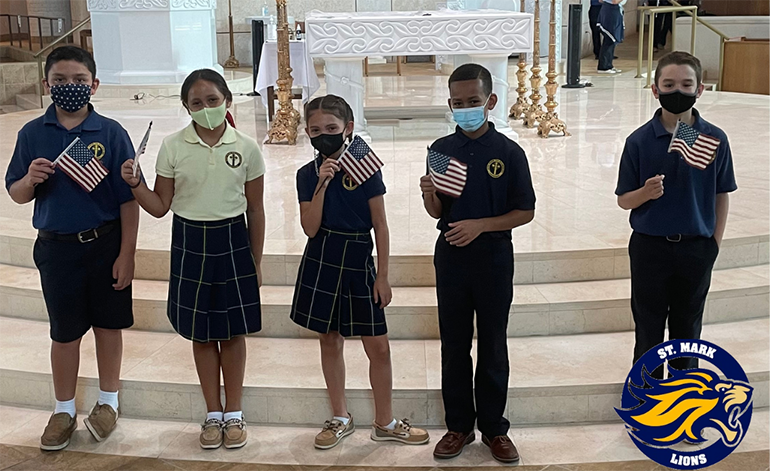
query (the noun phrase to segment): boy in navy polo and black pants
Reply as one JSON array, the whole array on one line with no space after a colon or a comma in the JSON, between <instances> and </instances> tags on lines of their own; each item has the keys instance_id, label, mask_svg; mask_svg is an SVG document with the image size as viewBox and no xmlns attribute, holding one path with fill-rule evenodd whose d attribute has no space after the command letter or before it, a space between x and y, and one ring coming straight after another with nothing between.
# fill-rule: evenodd
<instances>
[{"instance_id":1,"label":"boy in navy polo and black pants","mask_svg":"<svg viewBox=\"0 0 770 471\"><path fill-rule=\"evenodd\" d=\"M118 392L122 352L122 330L133 325L131 282L133 278L138 222L138 207L127 184L121 178L121 164L135 155L128 133L118 123L97 114L88 102L98 86L94 60L86 50L67 45L53 50L46 60L44 84L54 102L41 117L26 124L18 134L15 150L6 173L6 188L14 202L22 204L35 200L33 225L38 231L33 257L40 274L43 293L50 320L51 360L56 402L56 408L41 438L41 449L60 450L68 445L73 431L77 428L75 401L81 337L93 328L95 337L100 386L99 399L84 423L98 442L104 440L115 427L118 417ZM100 181L96 173L90 173L73 160L73 167L52 164L77 136L82 142L79 151L73 151L74 158L87 162L96 158L107 173Z\"/></svg>"},{"instance_id":2,"label":"boy in navy polo and black pants","mask_svg":"<svg viewBox=\"0 0 770 471\"><path fill-rule=\"evenodd\" d=\"M629 244L632 289L631 304L635 325L634 363L649 350L664 341L664 331L668 323L669 339L700 339L705 299L709 289L712 270L725 229L729 205L728 193L737 190L728 138L722 130L704 120L693 106L704 89L700 61L688 53L674 52L662 57L656 71L653 93L662 106L651 120L628 137L621 160L616 194L620 208L631 210L630 220L633 231ZM678 121L694 130L685 136L685 140L694 138L697 133L710 140L718 139L719 143L712 152L702 151L686 156L680 151L668 152ZM684 357L672 360L668 365L678 370L698 367L697 359ZM663 366L652 372L652 376L663 379Z\"/></svg>"},{"instance_id":3,"label":"boy in navy polo and black pants","mask_svg":"<svg viewBox=\"0 0 770 471\"><path fill-rule=\"evenodd\" d=\"M435 447L434 454L437 458L450 458L458 455L475 437L474 427L477 421L484 443L489 446L495 459L505 462L517 461L519 457L515 446L508 436L509 422L504 416L509 376L507 341L507 324L513 296L513 264L512 229L530 222L534 218L535 197L526 155L518 145L501 134L487 121L488 113L497 103L489 71L480 65L466 64L456 69L449 79L450 97L449 104L458 127L454 133L435 142L430 149L467 164L467 180L458 199L437 192L428 174L420 179L426 211L439 220L438 228L441 232L436 244L434 262L435 266L442 354L442 389L448 432ZM474 375L471 351L474 328L474 311L478 330L478 358L475 376L475 405L474 400Z\"/></svg>"}]
</instances>

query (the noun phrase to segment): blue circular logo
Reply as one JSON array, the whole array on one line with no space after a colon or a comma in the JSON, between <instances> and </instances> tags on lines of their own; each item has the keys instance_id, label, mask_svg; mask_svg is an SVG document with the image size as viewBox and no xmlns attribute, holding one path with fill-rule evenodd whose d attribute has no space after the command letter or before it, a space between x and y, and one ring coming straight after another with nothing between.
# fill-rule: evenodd
<instances>
[{"instance_id":1,"label":"blue circular logo","mask_svg":"<svg viewBox=\"0 0 770 471\"><path fill-rule=\"evenodd\" d=\"M728 352L714 344L703 340L679 340L664 342L647 352L633 367L625 381L622 397L622 407L615 409L625 423L629 435L638 448L648 457L660 465L681 470L694 470L710 466L722 460L735 450L749 428L752 412L753 390L743 369ZM650 375L666 361L683 357L694 357L714 365L719 371L700 368L679 371L669 367L669 379L659 380ZM708 440L702 436L706 428L713 429ZM675 446L684 441L689 445Z\"/></svg>"}]
</instances>

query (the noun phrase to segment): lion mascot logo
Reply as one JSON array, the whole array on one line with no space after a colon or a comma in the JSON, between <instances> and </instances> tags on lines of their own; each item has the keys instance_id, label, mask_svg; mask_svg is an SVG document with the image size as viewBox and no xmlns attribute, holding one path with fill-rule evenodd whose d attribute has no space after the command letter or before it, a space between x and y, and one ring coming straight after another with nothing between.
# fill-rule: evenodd
<instances>
[{"instance_id":1,"label":"lion mascot logo","mask_svg":"<svg viewBox=\"0 0 770 471\"><path fill-rule=\"evenodd\" d=\"M741 442L744 432L742 424L738 420L747 410L753 398L753 388L745 383L722 379L713 371L702 369L692 369L684 371L669 369L673 376L665 380L659 380L650 376L645 369L642 373L646 385L637 386L629 381L628 386L630 393L641 402L638 406L627 409L616 409L619 415L632 430L633 437L653 447L668 447L684 440L700 444L706 441L702 436L703 429L709 427L718 431L724 444L729 447L734 447Z\"/></svg>"}]
</instances>

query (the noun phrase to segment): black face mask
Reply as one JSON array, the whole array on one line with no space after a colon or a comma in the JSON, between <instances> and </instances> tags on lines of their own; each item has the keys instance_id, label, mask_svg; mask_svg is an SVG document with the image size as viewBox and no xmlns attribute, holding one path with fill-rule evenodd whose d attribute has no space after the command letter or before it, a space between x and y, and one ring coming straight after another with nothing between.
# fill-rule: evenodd
<instances>
[{"instance_id":1,"label":"black face mask","mask_svg":"<svg viewBox=\"0 0 770 471\"><path fill-rule=\"evenodd\" d=\"M666 110L673 114L681 114L693 107L697 99L697 93L693 94L686 94L678 90L673 90L675 91L665 93L659 92L659 100L662 107Z\"/></svg>"},{"instance_id":2,"label":"black face mask","mask_svg":"<svg viewBox=\"0 0 770 471\"><path fill-rule=\"evenodd\" d=\"M311 138L311 145L324 156L328 157L338 151L343 146L344 140L344 132L337 134L321 134L315 137Z\"/></svg>"}]
</instances>

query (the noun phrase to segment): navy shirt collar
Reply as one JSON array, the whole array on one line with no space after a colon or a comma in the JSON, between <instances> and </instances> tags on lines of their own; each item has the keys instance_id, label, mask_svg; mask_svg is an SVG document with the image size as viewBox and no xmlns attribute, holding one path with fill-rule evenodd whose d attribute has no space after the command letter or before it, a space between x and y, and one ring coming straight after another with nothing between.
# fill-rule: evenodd
<instances>
[{"instance_id":1,"label":"navy shirt collar","mask_svg":"<svg viewBox=\"0 0 770 471\"><path fill-rule=\"evenodd\" d=\"M653 117L652 124L656 137L658 138L671 135L671 133L666 130L660 119L662 112L662 108L659 108ZM697 109L693 108L693 113L694 121L692 128L704 134L708 134L712 131L710 125L703 119L701 117Z\"/></svg>"},{"instance_id":2,"label":"navy shirt collar","mask_svg":"<svg viewBox=\"0 0 770 471\"><path fill-rule=\"evenodd\" d=\"M94 110L93 105L89 103L88 106L89 113L85 120L78 126L83 131L98 131L102 129L102 121L100 116ZM61 126L56 115L56 105L51 104L46 111L44 115L44 124L49 125L49 124Z\"/></svg>"},{"instance_id":3,"label":"navy shirt collar","mask_svg":"<svg viewBox=\"0 0 770 471\"><path fill-rule=\"evenodd\" d=\"M490 120L489 125L489 129L481 136L475 139L472 139L465 135L460 127L456 126L455 134L460 141L459 146L461 147L466 145L471 142L476 142L483 145L487 147L491 147L494 145L493 138L496 132L494 122L493 124Z\"/></svg>"}]
</instances>

